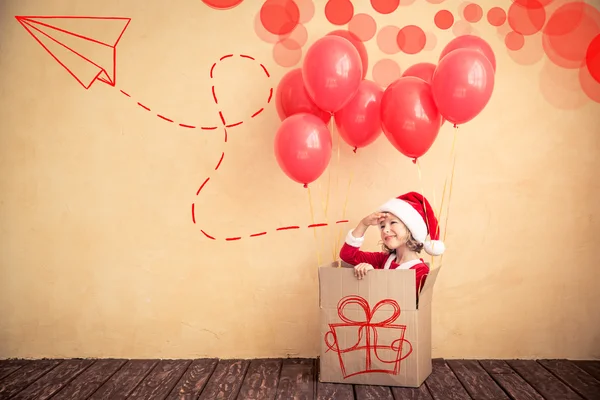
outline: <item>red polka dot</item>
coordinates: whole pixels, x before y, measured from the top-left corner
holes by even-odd
[[[260,12],[260,18],[262,23],[266,30],[274,34],[283,35],[292,32],[299,22],[300,15],[298,7],[293,0],[266,0],[262,6]]]
[[[270,43],[276,43],[281,40],[281,37],[270,32],[265,29],[260,18],[260,13],[257,13],[255,17],[254,26],[254,30],[258,37],[265,42]]]
[[[299,22],[305,24],[313,18],[315,10],[315,7],[312,0],[294,0],[296,4],[299,9],[300,17]]]
[[[244,0],[203,0],[201,1],[210,7],[220,10],[230,9],[235,7],[240,4]]]
[[[394,60],[388,59],[382,59],[374,64],[372,73],[374,81],[385,89],[388,86],[393,82],[401,77],[401,70],[398,64]]]
[[[587,50],[586,55],[586,66],[589,72],[590,76],[600,83],[600,33],[592,40]]]
[[[308,34],[306,29],[303,24],[298,24],[294,30],[290,34],[283,38],[282,37],[281,43],[285,46],[291,49],[296,49],[303,46],[307,43]]]
[[[533,65],[541,61],[544,57],[544,53],[541,41],[541,35],[534,35],[532,36],[523,36],[524,43],[523,47],[516,51],[510,50],[509,48],[508,54],[513,61],[520,65],[526,66]],[[505,41],[507,34],[503,35],[503,41]]]
[[[374,37],[376,33],[377,27],[375,20],[370,15],[366,14],[358,14],[353,17],[348,26],[348,30],[357,36],[360,40],[364,41],[368,41]]]
[[[525,35],[531,35],[540,31],[544,25],[546,18],[546,13],[542,4],[537,0],[514,0],[514,1],[508,10],[508,22],[511,28],[516,32]]]
[[[420,52],[424,48],[426,41],[426,37],[424,31],[419,27],[415,25],[409,25],[404,27],[398,32],[397,37],[397,42],[398,46],[404,53],[411,54],[416,54]]]
[[[593,77],[590,73],[589,69],[585,66],[580,68],[579,77],[581,88],[588,98],[597,103],[600,103],[600,82]]]
[[[573,110],[581,107],[589,102],[589,98],[582,89],[579,75],[581,70],[562,68],[547,60],[544,64],[540,72],[540,90],[545,99],[553,106],[560,109],[569,110]]]
[[[520,50],[524,45],[524,38],[522,34],[515,32],[510,32],[506,35],[505,39],[505,43],[508,49],[515,51]]]
[[[292,67],[298,64],[302,56],[302,51],[301,46],[294,42],[290,39],[285,39],[277,43],[276,43],[273,49],[273,58],[277,64],[283,67]]]
[[[444,30],[448,29],[453,26],[454,21],[454,17],[452,13],[448,10],[441,10],[436,13],[436,14],[434,18],[434,22],[436,26],[440,29]]]
[[[478,22],[482,17],[483,16],[483,12],[481,7],[478,4],[472,3],[466,6],[463,12],[463,15],[466,20],[472,23]]]
[[[487,18],[488,22],[493,26],[497,26],[496,27],[500,26],[505,23],[507,16],[506,18],[506,13],[502,8],[498,7],[493,7],[488,11]]]
[[[374,10],[381,14],[389,14],[395,11],[398,7],[400,3],[400,0],[371,0],[371,4]]]
[[[430,51],[434,50],[437,44],[437,39],[436,35],[432,32],[426,32],[426,43],[424,49],[428,51]]]
[[[600,32],[600,12],[591,6],[581,2],[575,3],[568,3],[560,7],[552,14],[543,30],[543,42],[544,49],[549,59],[557,65],[566,68],[578,68],[585,63],[587,50],[592,41]]]
[[[388,54],[396,54],[400,50],[398,46],[397,37],[400,30],[398,27],[389,25],[384,27],[378,32],[377,37],[377,43],[379,48],[383,53]]]
[[[348,23],[352,19],[354,11],[354,8],[350,0],[329,0],[325,7],[325,14],[330,23],[337,25],[343,25]]]
[[[454,23],[454,24],[452,28],[454,35],[458,37],[459,36],[472,34],[473,33],[473,29],[471,25],[468,21],[464,20],[459,20]]]

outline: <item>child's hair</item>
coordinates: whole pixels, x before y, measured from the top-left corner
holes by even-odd
[[[424,245],[415,240],[412,234],[408,228],[404,225],[406,229],[407,233],[406,242],[406,247],[411,251],[415,251],[418,255],[423,249]],[[396,251],[389,248],[382,242],[382,249],[384,252],[391,253]]]

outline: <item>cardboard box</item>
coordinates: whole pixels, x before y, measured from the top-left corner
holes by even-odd
[[[360,281],[354,275],[353,267],[344,263],[335,262],[319,268],[320,337],[320,371],[319,378],[321,382],[394,386],[419,387],[432,372],[431,344],[431,312],[433,288],[440,268],[431,270],[419,295],[417,307],[414,270],[372,270]]]

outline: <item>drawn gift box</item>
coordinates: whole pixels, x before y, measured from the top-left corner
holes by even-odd
[[[433,289],[437,275],[441,267],[430,271],[422,288],[417,297],[414,270],[372,270],[361,280],[356,278],[352,267],[344,263],[336,262],[319,267],[320,346],[319,365],[319,378],[320,382],[393,386],[419,387],[432,372],[431,341],[431,313]]]
[[[400,307],[397,302],[391,299],[385,299],[380,301],[371,309],[367,300],[360,296],[346,296],[339,301],[338,308],[338,316],[342,322],[329,324],[330,329],[325,336],[327,347],[338,354],[341,372],[345,379],[356,375],[370,373],[386,373],[395,375],[399,373],[402,360],[408,357],[412,351],[412,344],[404,338],[407,325],[395,324],[401,312]],[[347,309],[354,305],[360,309],[360,317],[355,319]],[[391,315],[386,318],[383,311],[386,306],[391,309]],[[354,362],[356,352],[359,352],[359,362]]]

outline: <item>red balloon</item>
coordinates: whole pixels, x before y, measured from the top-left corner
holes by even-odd
[[[430,148],[437,137],[441,124],[441,116],[434,101],[430,84],[421,79],[414,77],[401,77],[389,86],[384,92],[381,103],[382,128],[385,135],[395,148],[408,157],[416,159],[425,154]]]
[[[480,52],[473,49],[458,49],[453,51],[441,60],[434,74],[432,81],[432,89],[434,98],[441,115],[448,121],[454,124],[463,124],[474,118],[485,108],[491,97],[495,82],[495,76],[491,62]]]
[[[495,55],[490,45],[483,39],[477,36],[471,35],[462,35],[450,41],[442,50],[439,60],[440,60],[452,51],[463,48],[467,48],[476,50],[483,54],[491,63],[494,73],[496,70],[496,60]]]
[[[359,54],[351,42],[338,36],[331,35],[319,39],[308,49],[303,62],[302,73],[305,86],[310,97],[320,109],[333,113],[338,111],[351,100],[355,94],[362,79],[362,66]]]
[[[360,38],[353,33],[347,30],[334,30],[326,35],[334,35],[339,36],[348,40],[352,43],[358,52],[361,59],[362,65],[362,78],[364,79],[366,75],[368,68],[368,53],[364,44],[360,39]]]
[[[402,76],[413,76],[422,79],[428,83],[430,83],[433,75],[436,68],[436,64],[425,62],[421,62],[423,63],[418,63],[413,65],[406,69]]]
[[[290,71],[283,76],[277,87],[275,103],[277,112],[281,121],[294,114],[299,113],[310,113],[320,118],[327,124],[331,118],[331,114],[318,108],[310,98],[306,90],[302,77],[302,72],[301,68],[297,68]]]
[[[332,139],[330,133],[325,124],[320,118],[308,113],[299,113],[286,118],[281,124],[275,136],[274,149],[278,164],[285,174],[293,180],[306,186],[321,176],[330,161],[332,149]]]
[[[357,93],[347,105],[335,114],[335,122],[341,137],[348,144],[356,149],[364,147],[374,142],[381,133],[381,121],[380,117],[381,103],[381,99],[383,95],[383,89],[374,82],[367,80],[363,80],[360,85]]]

